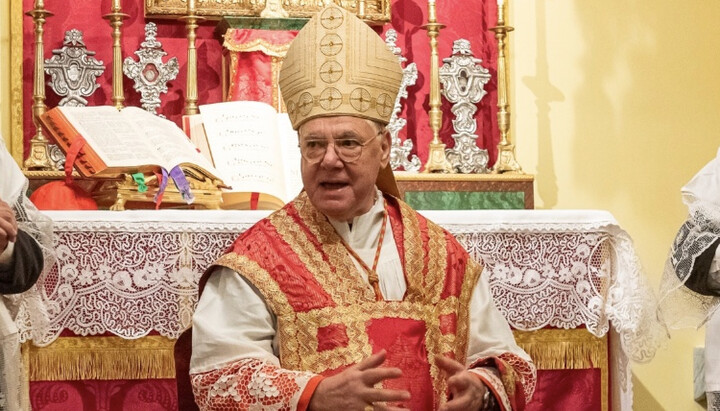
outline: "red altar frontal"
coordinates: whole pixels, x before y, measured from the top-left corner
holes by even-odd
[[[42,329],[31,329],[27,306],[19,313],[23,341],[34,335],[34,341],[24,345],[24,357],[30,373],[29,390],[33,410],[83,409],[177,410],[173,348],[174,340],[189,326],[197,297],[197,282],[202,272],[239,234],[269,212],[261,211],[188,211],[164,210],[159,212],[147,211],[47,212],[54,219],[58,263],[38,287],[50,320]],[[519,344],[532,356],[539,370],[537,389],[529,410],[563,409],[584,410],[630,409],[632,401],[629,360],[646,361],[654,355],[654,306],[630,239],[608,212],[594,211],[423,211],[426,216],[449,230],[474,257],[484,263],[496,304],[514,329]]]

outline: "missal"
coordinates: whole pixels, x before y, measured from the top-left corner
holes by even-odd
[[[234,101],[199,106],[201,114],[183,117],[183,130],[173,122],[136,107],[127,107],[119,110],[111,106],[81,107],[55,107],[41,116],[41,122],[63,151],[67,154],[77,142],[86,141],[79,150],[74,166],[83,177],[102,176],[112,177],[124,174],[169,172],[177,166],[184,170],[191,169],[222,184],[222,209],[278,209],[297,195],[302,189],[297,133],[293,129],[286,113],[278,113],[269,104],[251,101]]]
[[[220,174],[209,160],[205,158],[175,123],[136,107],[125,107],[121,111],[111,106],[95,106],[93,107],[56,107],[46,112],[40,117],[40,121],[62,150],[67,153],[84,139],[85,143],[79,149],[74,166],[83,177],[104,176],[115,176],[140,172],[147,173],[170,171],[177,166],[194,169],[213,179],[221,179]]]
[[[278,209],[298,195],[303,186],[300,171],[300,154],[297,135],[286,113],[278,113],[270,104],[254,101],[230,101],[199,106],[200,119],[194,118],[188,121],[190,138],[214,164],[224,182],[233,188],[223,192],[223,208],[234,209]]]

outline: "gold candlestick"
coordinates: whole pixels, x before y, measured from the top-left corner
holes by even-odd
[[[33,98],[32,113],[33,123],[35,127],[35,135],[30,141],[30,153],[24,163],[25,169],[43,169],[48,170],[52,169],[48,153],[48,141],[43,134],[39,118],[46,111],[45,98],[44,69],[44,48],[43,37],[46,18],[52,16],[52,13],[44,9],[44,2],[41,0],[36,0],[34,4],[34,9],[24,14],[33,17],[35,41],[35,63],[33,77]]]
[[[445,144],[439,139],[439,132],[442,122],[441,102],[439,88],[438,39],[439,31],[446,26],[437,22],[435,0],[428,0],[428,23],[422,27],[427,30],[430,41],[430,101],[429,122],[433,137],[429,145],[429,150],[428,159],[423,172],[436,172],[449,173],[453,171],[451,164],[448,161],[445,154]]]
[[[187,5],[187,15],[180,18],[180,20],[185,22],[187,33],[188,46],[187,53],[187,69],[186,92],[186,98],[184,110],[184,115],[191,115],[199,113],[197,102],[198,101],[197,82],[197,62],[196,39],[196,31],[198,24],[203,18],[196,15],[195,0],[188,0]]]
[[[115,108],[119,110],[123,108],[124,97],[123,82],[122,59],[122,45],[121,41],[122,37],[121,27],[124,19],[130,16],[122,12],[120,0],[112,0],[111,12],[102,17],[108,21],[112,29],[113,47],[113,67],[112,78],[113,90],[111,100]]]
[[[498,92],[498,111],[497,115],[500,134],[501,139],[498,145],[498,156],[495,164],[493,168],[493,173],[509,173],[524,174],[520,165],[515,158],[515,147],[512,143],[509,136],[510,126],[510,112],[508,98],[507,63],[506,46],[507,48],[506,38],[507,34],[515,29],[506,25],[505,19],[506,9],[505,0],[497,0],[498,8],[498,19],[497,26],[490,29],[495,33],[495,37],[498,42],[498,64],[497,68]]]

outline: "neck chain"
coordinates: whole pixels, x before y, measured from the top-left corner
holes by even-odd
[[[383,297],[379,285],[379,279],[376,271],[385,235],[388,217],[387,204],[385,204],[383,211],[383,216],[381,228],[372,268],[368,267],[367,265],[347,243],[341,238],[341,242],[348,252],[361,266],[367,274],[369,283],[373,288],[377,301],[382,301]]]

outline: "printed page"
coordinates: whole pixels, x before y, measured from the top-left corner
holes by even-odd
[[[188,163],[195,164],[217,176],[217,172],[209,161],[201,155],[178,126],[174,123],[136,107],[127,107],[120,111],[110,106],[96,106],[94,107],[62,107],[61,111],[70,122],[105,162],[108,167],[128,168],[146,166],[159,166],[169,170],[179,164]]]
[[[179,164],[194,164],[219,177],[218,173],[209,160],[197,151],[197,147],[192,143],[184,132],[173,122],[155,115],[137,107],[127,107],[123,109],[123,113],[141,132],[142,136],[156,152],[156,156],[160,159],[159,164],[168,171]]]
[[[61,112],[79,133],[104,161],[108,167],[136,167],[144,165],[160,164],[160,159],[152,148],[145,140],[142,132],[138,130],[134,124],[129,124],[117,109],[110,106],[97,106],[93,107],[61,107]]]
[[[301,172],[300,168],[301,156],[299,148],[298,134],[292,127],[289,117],[287,113],[279,113],[277,116],[278,132],[280,139],[281,150],[285,175],[285,184],[287,197],[282,199],[287,203],[292,200],[299,194],[303,187]]]
[[[265,103],[250,101],[233,101],[199,106],[203,120],[212,157],[223,181],[232,187],[232,192],[256,192],[269,194],[281,199],[286,198],[283,180],[283,167],[277,133],[276,113],[273,107]]]

